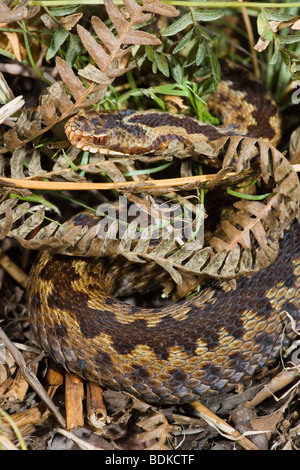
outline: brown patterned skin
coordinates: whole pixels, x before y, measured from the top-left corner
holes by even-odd
[[[135,155],[149,153],[166,148],[171,141],[177,140],[189,147],[201,142],[211,142],[225,135],[241,135],[257,138],[262,138],[276,146],[281,135],[281,124],[277,106],[264,85],[253,77],[247,69],[224,61],[222,65],[222,79],[216,91],[208,101],[209,110],[221,117],[222,126],[214,126],[200,122],[188,116],[152,111],[140,111],[124,110],[108,111],[82,110],[67,122],[65,128],[66,135],[73,146],[95,153],[126,155]]]
[[[28,289],[28,307],[34,332],[42,348],[64,367],[88,380],[99,383],[104,387],[126,391],[148,402],[166,404],[190,402],[203,396],[233,387],[272,361],[279,353],[280,347],[289,344],[295,335],[288,314],[295,320],[296,327],[300,327],[300,224],[295,222],[282,241],[278,257],[271,266],[251,277],[238,280],[236,290],[223,289],[221,283],[215,282],[190,299],[165,308],[150,309],[134,307],[111,296],[117,282],[116,269],[111,275],[104,259],[75,258],[43,252],[38,258],[30,274]]]
[[[296,323],[300,323],[300,228],[296,222],[281,243],[280,254],[271,266],[251,278],[239,279],[236,290],[229,290],[216,281],[190,299],[165,308],[148,309],[132,306],[113,297],[118,280],[118,265],[110,265],[103,259],[73,258],[44,252],[38,258],[31,271],[28,286],[28,307],[33,329],[41,346],[57,362],[72,372],[109,388],[126,391],[148,402],[167,404],[190,402],[201,397],[233,386],[250,376],[277,356],[281,345],[282,331],[286,325],[283,344],[288,344],[295,335],[287,316],[287,311]],[[223,124],[219,127],[209,126],[189,117],[149,111],[143,112],[127,111],[82,111],[66,123],[66,133],[72,145],[92,152],[128,154],[148,153],[165,147],[173,140],[179,140],[189,147],[200,141],[213,141],[224,135],[240,134],[257,138],[262,137],[275,145],[280,137],[280,121],[277,107],[262,84],[238,66],[228,68],[225,63],[221,85],[207,104],[221,116]],[[95,222],[86,215],[72,220],[74,224],[87,224]],[[143,288],[143,278],[139,288]]]

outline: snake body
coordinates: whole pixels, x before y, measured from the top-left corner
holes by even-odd
[[[122,268],[110,267],[103,258],[93,259],[41,253],[32,267],[28,285],[28,308],[34,332],[41,346],[57,362],[70,371],[105,387],[128,392],[146,401],[165,404],[190,402],[201,397],[233,386],[250,376],[277,356],[281,346],[289,343],[295,335],[290,319],[298,326],[300,321],[300,225],[295,221],[281,242],[279,254],[272,265],[251,277],[238,280],[236,290],[230,290],[216,280],[192,298],[164,308],[144,308],[132,306],[113,297]],[[94,152],[129,154],[150,152],[166,146],[174,138],[189,146],[200,141],[212,141],[223,135],[241,134],[265,138],[276,144],[280,133],[280,123],[276,106],[260,83],[239,69],[232,79],[226,74],[210,104],[222,115],[223,126],[215,128],[185,116],[174,116],[167,113],[122,111],[108,112],[83,111],[70,119],[66,125],[66,134],[73,145]],[[94,221],[87,215],[71,218],[72,225],[89,225]],[[242,92],[237,91],[236,80],[242,81]],[[281,334],[285,326],[284,339]]]
[[[28,305],[33,329],[43,350],[50,354],[54,360],[72,372],[108,388],[126,391],[148,402],[163,403],[189,402],[204,395],[230,387],[250,376],[277,356],[281,347],[283,327],[287,325],[283,343],[287,344],[294,335],[287,313],[300,325],[300,225],[296,222],[282,241],[279,255],[270,267],[254,275],[251,279],[243,278],[238,281],[236,290],[223,291],[222,285],[215,283],[190,299],[165,308],[149,309],[134,307],[111,296],[118,276],[112,278],[107,271],[105,259],[88,259],[42,253],[32,269],[28,289]]]

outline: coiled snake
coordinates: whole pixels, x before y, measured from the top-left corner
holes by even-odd
[[[113,297],[113,292],[118,280],[111,276],[105,260],[55,255],[45,252],[39,255],[31,271],[28,286],[28,307],[34,332],[41,346],[57,362],[72,372],[105,387],[126,391],[146,401],[165,404],[189,402],[207,394],[231,387],[250,376],[277,356],[282,344],[282,330],[286,326],[283,344],[287,344],[295,335],[287,319],[287,314],[300,324],[300,225],[295,221],[281,242],[279,255],[271,266],[249,278],[238,279],[236,290],[225,290],[215,281],[195,296],[165,308],[148,308],[134,307]],[[240,68],[235,74],[224,73],[221,84],[209,104],[222,116],[223,126],[217,127],[209,126],[185,116],[175,116],[167,113],[123,111],[105,112],[83,111],[70,119],[66,126],[66,134],[73,145],[94,152],[128,154],[147,153],[166,145],[175,138],[188,146],[200,141],[212,141],[223,135],[240,134],[264,138],[276,144],[281,134],[277,108],[261,83],[256,81]],[[74,224],[89,224],[89,215],[72,219]]]

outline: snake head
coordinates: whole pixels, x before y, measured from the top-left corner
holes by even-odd
[[[203,129],[208,129],[208,135],[223,136],[213,126],[209,126],[187,116],[181,115],[175,115],[150,110],[141,112],[130,110],[97,111],[93,110],[83,110],[66,122],[65,131],[67,136],[72,145],[86,151],[111,155],[120,155],[124,156],[146,154],[164,150],[172,140],[181,141],[184,145],[191,146],[200,141],[208,139]]]
[[[83,150],[95,153],[126,155],[125,152],[118,151],[115,140],[120,128],[120,124],[125,116],[129,115],[134,111],[102,111],[98,112],[94,110],[82,110],[76,115],[69,119],[65,126],[65,131],[68,139],[72,145]]]

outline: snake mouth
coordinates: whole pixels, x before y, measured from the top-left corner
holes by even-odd
[[[65,132],[68,139],[72,145],[84,151],[88,151],[92,153],[98,153],[108,155],[128,156],[128,154],[113,150],[105,147],[106,141],[106,132],[96,134],[92,135],[91,133],[74,128],[73,124],[73,117],[67,123],[65,127]]]

